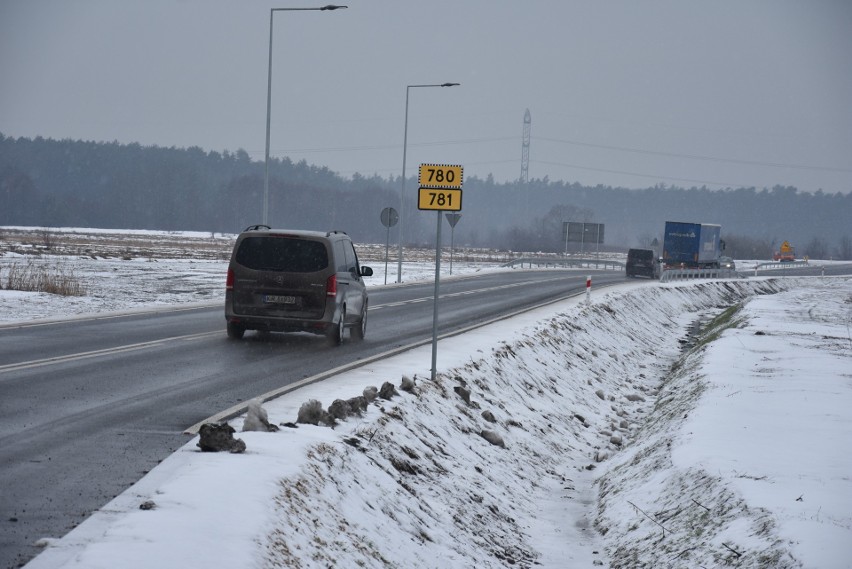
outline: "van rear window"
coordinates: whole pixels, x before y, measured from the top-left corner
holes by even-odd
[[[654,261],[654,252],[651,250],[633,249],[628,250],[628,261]]]
[[[328,256],[324,242],[273,236],[246,237],[241,243],[235,258],[236,262],[252,270],[263,270],[305,273],[321,271],[328,267]]]

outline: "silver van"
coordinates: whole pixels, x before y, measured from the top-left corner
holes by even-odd
[[[246,330],[287,332],[300,331],[324,335],[333,346],[342,343],[345,329],[351,330],[352,339],[362,340],[366,332],[368,297],[363,277],[373,275],[372,268],[360,266],[352,241],[347,234],[337,231],[324,232],[274,229],[264,225],[254,225],[242,232],[236,240],[227,271],[225,311],[228,337],[241,340]]]

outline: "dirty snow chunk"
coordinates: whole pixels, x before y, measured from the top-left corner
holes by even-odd
[[[505,448],[506,446],[504,441],[500,435],[495,432],[488,430],[481,430],[480,436],[493,445],[498,446]]]
[[[349,403],[342,399],[335,399],[328,409],[328,415],[334,420],[345,420],[351,413],[351,409]]]
[[[407,392],[412,392],[415,387],[415,381],[407,375],[403,375],[401,381],[400,389]]]
[[[243,453],[246,449],[246,444],[240,439],[235,439],[233,436],[235,429],[226,423],[224,424],[204,423],[199,430],[199,441],[196,445],[204,452],[218,452],[227,451],[233,453]]]
[[[359,396],[353,397],[347,400],[348,406],[349,404],[351,414],[360,415],[367,411],[368,407],[368,401],[363,395]]]
[[[369,386],[363,390],[363,397],[368,401],[366,402],[371,402],[375,400],[378,396],[378,389],[374,386]]]
[[[247,413],[243,423],[242,432],[250,431],[271,432],[279,430],[277,426],[269,422],[267,412],[262,406],[262,402],[258,397],[249,402],[247,409]]]
[[[595,393],[599,399],[604,400],[606,399],[604,391],[600,389],[597,389]]]
[[[486,410],[481,413],[481,417],[485,420],[491,423],[496,423],[496,419],[492,412],[487,410]]]
[[[297,423],[317,425],[322,421],[324,414],[321,402],[315,399],[312,399],[304,403],[303,403],[298,412]]]
[[[457,394],[464,400],[466,404],[471,405],[471,400],[470,396],[471,394],[469,390],[461,386],[454,386],[454,390],[456,394]]]
[[[630,394],[626,395],[626,397],[629,401],[636,402],[644,402],[645,398],[639,394],[633,393],[634,394]]]
[[[395,396],[399,395],[395,388],[393,384],[389,382],[385,382],[382,386],[378,393],[379,397],[386,400],[390,400]]]

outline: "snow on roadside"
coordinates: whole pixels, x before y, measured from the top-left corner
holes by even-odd
[[[722,477],[716,462],[727,457],[706,452],[711,448],[698,426],[715,423],[710,412],[734,401],[728,388],[707,404],[700,398],[713,393],[697,367],[717,346],[700,347],[682,359],[680,340],[700,313],[715,312],[755,294],[780,294],[750,301],[755,305],[817,278],[639,286],[598,297],[590,307],[567,301],[545,316],[543,312],[441,342],[440,378],[435,382],[420,378],[414,391],[371,405],[364,416],[343,421],[335,428],[305,425],[273,433],[239,432],[249,448],[244,455],[210,455],[188,444],[104,510],[101,531],[70,558],[65,567],[235,566],[338,567],[644,567],[717,566],[733,548],[745,556],[739,567],[758,567],[761,554],[804,567],[845,567],[808,561],[818,535],[804,530],[791,545],[785,520],[815,513],[777,510],[769,506],[779,486],[736,476],[729,466]],[[365,386],[399,382],[401,372],[413,376],[428,360],[420,350],[300,390],[265,404],[273,423],[294,421],[299,406],[311,397],[329,403],[359,395]],[[812,397],[848,396],[848,353],[840,330],[795,341],[821,343],[825,378],[835,378],[834,389],[813,392]],[[849,512],[841,502],[817,515],[833,531],[823,559],[840,559],[851,534]],[[815,478],[803,489],[805,506],[818,508],[816,486],[848,495],[848,479],[832,475],[848,463],[834,451],[835,469],[823,475],[816,461],[807,471]],[[819,307],[833,295],[849,299],[852,285],[848,279],[827,280],[823,297],[791,297],[790,302]],[[802,480],[794,466],[776,473],[764,462],[735,471],[774,480]],[[851,440],[847,412],[831,416],[839,444]],[[723,440],[740,461],[752,442],[734,436]],[[811,311],[827,320],[846,305]],[[722,366],[734,356],[730,345],[717,355]],[[743,490],[738,484],[759,484],[764,497]],[[741,410],[726,412],[723,417],[751,416]],[[138,505],[150,500],[156,506],[143,512]],[[749,395],[759,399],[766,390],[759,386]],[[733,331],[727,331],[717,345],[724,346]],[[747,540],[731,539],[755,531]],[[813,428],[825,424],[812,417]]]
[[[845,279],[828,280],[825,285],[813,278],[808,287],[749,299],[738,312],[731,311],[710,336],[677,362],[635,444],[616,457],[600,483],[600,513],[595,524],[613,546],[611,567],[751,567],[837,569],[852,567],[852,385],[852,281]]]

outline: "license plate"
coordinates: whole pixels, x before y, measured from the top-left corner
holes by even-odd
[[[296,304],[296,296],[274,295],[264,295],[263,299],[264,303],[277,304]]]

